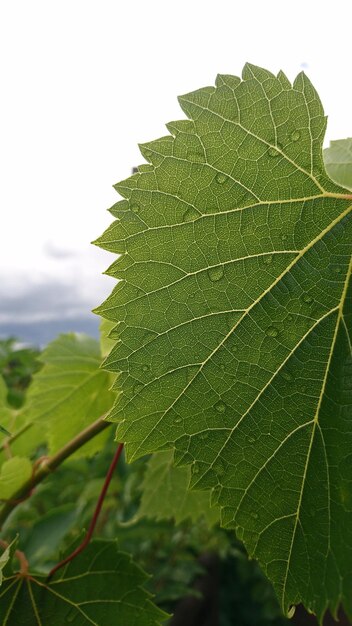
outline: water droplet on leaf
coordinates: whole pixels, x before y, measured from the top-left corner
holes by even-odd
[[[200,163],[204,162],[204,158],[202,153],[200,152],[196,152],[192,151],[187,154],[188,159],[192,162]]]
[[[216,282],[220,280],[223,276],[224,274],[224,270],[222,266],[219,266],[211,268],[208,271],[208,275],[210,279],[212,282]]]
[[[273,257],[272,255],[268,255],[263,258],[263,263],[266,265],[268,265],[272,263]]]
[[[241,540],[243,539],[244,531],[243,527],[238,526],[235,531],[238,539]]]
[[[195,209],[194,208],[190,208],[184,213],[183,217],[183,221],[186,222],[194,221],[196,219],[200,217],[200,216],[199,212]]]
[[[66,617],[66,621],[67,623],[71,623],[75,620],[78,615],[78,613],[77,609],[73,607],[69,612]]]
[[[218,401],[214,406],[215,410],[220,413],[224,413],[226,410],[226,406],[224,402],[222,401]]]
[[[220,459],[219,459],[214,463],[213,467],[215,471],[218,475],[222,475],[225,471],[225,467],[223,461]]]
[[[278,150],[276,148],[272,147],[271,146],[268,150],[268,155],[271,157],[276,157],[280,154]]]
[[[308,304],[310,304],[312,301],[312,297],[307,294],[306,293],[303,297],[303,301]]]
[[[222,173],[218,173],[215,179],[218,184],[222,184],[226,182],[228,180],[228,176]]]
[[[275,327],[271,326],[267,328],[265,332],[267,336],[273,337],[277,337],[279,333],[279,332]]]
[[[300,131],[296,130],[294,130],[291,134],[290,136],[291,140],[295,142],[299,140],[301,135]]]

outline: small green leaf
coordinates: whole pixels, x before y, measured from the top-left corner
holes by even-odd
[[[41,423],[47,429],[50,451],[51,455],[55,452],[87,426],[108,411],[113,401],[114,395],[109,389],[110,385],[109,374],[100,369],[101,360],[99,344],[96,340],[84,335],[67,334],[62,335],[47,346],[40,357],[45,366],[35,376],[28,393],[29,413],[32,420]],[[104,432],[92,440],[75,453],[76,457],[94,453],[100,449],[108,434]]]
[[[43,626],[63,625],[73,623],[78,626],[158,626],[169,616],[154,605],[148,592],[143,588],[148,577],[131,559],[129,555],[118,551],[115,542],[96,541],[91,544],[62,570],[58,572],[49,585],[43,577],[11,577],[5,580],[0,593],[0,622],[9,626],[32,626],[39,623]]]
[[[191,477],[190,467],[175,467],[171,450],[154,454],[148,463],[144,479],[141,503],[136,518],[147,517],[161,520],[173,518],[177,524],[187,519],[197,522],[203,515],[209,527],[219,523],[219,509],[210,505],[210,492],[190,490],[189,486]]]

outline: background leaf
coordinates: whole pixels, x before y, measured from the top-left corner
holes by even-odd
[[[143,587],[148,576],[131,560],[129,555],[119,552],[114,542],[95,541],[87,547],[85,551],[70,563],[48,584],[44,578],[22,577],[10,577],[4,581],[0,594],[0,619],[9,626],[31,626],[38,623],[48,626],[75,622],[79,626],[95,624],[97,626],[159,626],[168,616],[153,604],[149,595]]]
[[[12,457],[3,463],[1,467],[0,480],[0,500],[5,500],[10,498],[21,486],[25,482],[32,476],[32,463],[28,458],[22,457]]]
[[[222,508],[222,524],[234,529],[273,583],[284,610],[301,601],[321,618],[328,605],[334,611],[341,600],[352,616],[350,565],[352,476],[351,382],[352,290],[350,284],[352,235],[351,196],[327,177],[321,155],[326,121],[319,97],[303,72],[291,84],[282,72],[276,76],[263,69],[246,64],[241,78],[219,75],[215,85],[181,97],[179,102],[189,119],[168,124],[170,135],[140,147],[149,165],[115,187],[124,198],[110,210],[117,220],[96,243],[122,256],[107,271],[121,281],[97,312],[119,325],[119,340],[106,361],[106,367],[119,374],[116,384],[121,392],[109,417],[118,422],[117,439],[125,442],[129,460],[156,450],[175,447],[177,463],[191,464],[193,487],[213,490],[213,501]]]
[[[174,467],[173,451],[166,451],[154,454],[149,461],[143,483],[141,503],[137,515],[137,519],[144,516],[160,520],[173,518],[177,525],[188,518],[195,522],[204,516],[208,526],[212,526],[219,522],[219,508],[210,506],[210,492],[198,491],[190,491],[189,486],[191,475],[189,467]]]
[[[100,369],[101,358],[99,344],[96,340],[84,335],[69,334],[62,335],[48,345],[41,355],[41,359],[44,363],[42,370],[35,376],[28,393],[29,413],[32,420],[40,423],[47,429],[50,454],[54,453],[83,429],[110,409],[114,396],[110,389],[109,374]],[[101,448],[108,434],[104,431],[75,453],[76,457],[94,453]]]

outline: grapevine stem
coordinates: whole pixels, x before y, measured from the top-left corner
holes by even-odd
[[[50,572],[47,578],[49,582],[53,575],[66,564],[71,561],[84,550],[90,541],[94,531],[106,494],[115,469],[122,452],[124,443],[120,443],[113,458],[105,479],[97,504],[86,535],[82,542],[72,553],[54,567]]]
[[[48,459],[44,460],[37,471],[23,484],[17,492],[13,494],[0,511],[0,528],[1,528],[13,509],[22,501],[28,498],[36,485],[43,481],[45,477],[62,464],[64,460],[71,456],[77,450],[87,442],[112,424],[104,420],[104,415],[83,430],[64,446],[54,455]]]

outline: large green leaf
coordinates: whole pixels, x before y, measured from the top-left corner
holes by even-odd
[[[192,485],[213,491],[213,499],[222,509],[222,524],[235,529],[252,556],[256,557],[273,583],[284,610],[301,601],[321,617],[328,605],[334,611],[341,600],[352,615],[352,432],[351,335],[352,314],[351,259],[352,238],[351,195],[327,178],[321,154],[326,122],[319,97],[303,72],[291,84],[281,71],[276,77],[264,69],[246,65],[242,77],[218,76],[215,87],[207,87],[179,98],[188,119],[168,124],[170,135],[140,147],[149,164],[140,167],[138,173],[115,186],[124,199],[110,210],[117,220],[96,243],[121,255],[108,272],[120,281],[98,312],[118,324],[119,340],[106,361],[107,368],[120,373],[117,383],[121,391],[110,417],[118,423],[117,439],[125,441],[128,460],[151,451],[175,447],[178,462],[192,465]]]
[[[352,138],[346,138],[348,139],[338,140],[330,142],[330,146],[324,150],[324,160],[327,171],[331,178],[336,182],[352,190]]]
[[[131,560],[129,555],[119,552],[114,542],[96,541],[88,546],[83,553],[72,561],[48,584],[44,577],[20,576],[14,575],[4,581],[0,594],[0,622],[9,626],[32,626],[36,624],[44,626],[62,625],[74,622],[75,626],[93,625],[98,626],[158,626],[168,616],[153,604],[149,594],[143,587],[148,576]]]
[[[175,467],[172,451],[157,452],[149,460],[143,483],[143,488],[141,502],[137,517],[139,518],[143,516],[160,520],[173,518],[177,524],[189,518],[196,523],[203,516],[210,527],[219,522],[219,508],[210,506],[209,492],[189,490],[190,476],[190,467]]]
[[[96,340],[84,335],[70,334],[60,336],[48,345],[41,355],[44,366],[35,376],[28,393],[29,413],[32,420],[41,423],[48,433],[48,439],[51,453],[55,452],[83,429],[108,410],[112,404],[115,395],[110,391],[109,374],[100,369],[101,358],[99,344]],[[92,440],[77,452],[75,456],[91,454],[101,448],[102,441],[106,439],[106,431]]]

